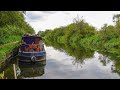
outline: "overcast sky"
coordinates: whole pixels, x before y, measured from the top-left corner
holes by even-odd
[[[92,25],[98,29],[100,29],[100,27],[102,27],[106,22],[109,25],[114,25],[112,18],[114,14],[120,14],[120,11],[27,11],[26,16],[26,21],[35,29],[36,33],[40,30],[43,31],[45,31],[47,29],[54,29],[54,28],[67,25],[73,22],[73,19],[77,17],[78,14],[80,18],[81,17],[83,16],[83,19],[85,19],[85,21],[91,25]]]

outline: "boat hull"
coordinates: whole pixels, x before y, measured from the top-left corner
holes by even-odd
[[[31,52],[19,52],[18,57],[20,62],[34,62],[45,61],[46,59],[46,52],[42,51],[43,52],[33,52],[35,53]]]

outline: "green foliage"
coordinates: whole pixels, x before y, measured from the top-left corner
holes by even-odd
[[[94,50],[106,56],[101,60],[99,61],[104,65],[108,64],[107,63],[105,58],[107,57],[114,62],[114,64],[115,70],[112,70],[113,73],[118,73],[120,76],[120,14],[117,14],[113,16],[113,20],[115,21],[115,25],[110,25],[104,24],[104,25],[99,31],[95,30],[95,28],[91,26],[82,19],[81,21],[79,18],[75,19],[75,22],[69,25],[68,25],[62,29],[61,28],[61,27],[56,29],[43,32],[45,39],[45,44],[48,45],[53,46],[53,47],[62,51],[64,51],[71,56],[75,57],[77,61],[75,62],[79,62],[83,63],[85,58],[88,58],[93,57],[94,53]]]
[[[63,51],[69,55],[75,58],[75,62],[73,63],[77,63],[80,62],[78,63],[83,64],[85,59],[90,58],[92,58],[94,55],[94,50],[89,49],[79,46],[78,45],[74,43],[74,46],[73,46],[69,44],[57,42],[48,40],[45,40],[46,47],[47,46],[51,46],[55,48],[53,49],[56,49],[60,51]]]
[[[113,22],[117,22],[116,23],[120,22],[120,14],[117,14],[113,16]]]
[[[82,38],[90,36],[95,35],[96,32],[94,27],[92,26],[91,26],[82,19],[83,20],[79,20],[71,24],[66,26],[67,27],[62,27],[56,28],[53,30],[46,30],[46,31],[41,33],[41,35],[47,40],[59,41],[58,42],[60,41],[62,43],[69,43],[67,44],[75,43],[79,43],[77,42],[81,40],[79,39],[83,39]]]
[[[115,15],[114,14],[113,18],[116,22],[114,26],[113,25],[109,25],[105,24],[104,25],[99,31],[95,30],[95,28],[87,23],[86,23],[84,19],[79,19],[78,16],[75,20],[74,18],[74,22],[64,27],[55,28],[54,30],[47,30],[44,32],[42,32],[43,37],[48,41],[48,40],[54,42],[52,41],[57,42],[59,42],[61,44],[68,44],[74,46],[72,47],[80,46],[90,49],[90,48],[105,51],[113,51],[117,49],[120,49],[120,25],[119,18],[120,20],[119,14]]]
[[[0,46],[0,63],[5,60],[8,56],[13,50],[15,47],[19,45],[19,42],[12,42],[14,43],[10,43]]]
[[[8,58],[9,55],[12,51],[18,44],[18,42],[16,45],[16,41],[20,41],[22,35],[26,33],[34,34],[34,29],[25,21],[24,14],[22,12],[18,11],[0,11],[0,62],[4,61],[7,57]]]
[[[0,39],[1,37],[0,41],[0,45],[12,42],[13,41],[17,41],[21,39],[19,37],[26,33],[34,34],[34,30],[33,29],[25,20],[23,13],[18,11],[0,11]]]

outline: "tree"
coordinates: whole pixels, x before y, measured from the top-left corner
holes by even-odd
[[[21,11],[25,14],[26,14],[26,11]]]
[[[113,16],[113,22],[117,23],[120,22],[120,14],[117,14]]]
[[[27,33],[34,34],[35,32],[33,28],[25,21],[25,18],[22,11],[0,11],[0,39],[1,37],[0,42],[0,44],[3,44],[8,43],[12,41],[13,41],[17,40],[15,38],[21,37],[23,34]]]

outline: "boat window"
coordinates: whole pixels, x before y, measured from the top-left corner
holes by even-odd
[[[30,44],[34,43],[34,38],[32,37],[23,37],[23,40],[26,44]]]

